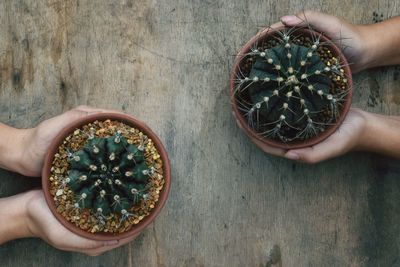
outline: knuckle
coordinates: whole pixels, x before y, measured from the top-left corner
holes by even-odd
[[[308,17],[312,17],[315,13],[315,11],[311,10],[305,10],[303,13],[306,18]]]

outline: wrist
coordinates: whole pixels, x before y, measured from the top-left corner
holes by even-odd
[[[18,159],[20,155],[21,149],[20,141],[22,138],[24,130],[14,128],[0,123],[0,167],[8,170],[15,171],[19,170],[19,161]]]
[[[355,148],[355,150],[364,151],[373,151],[374,149],[372,145],[377,130],[376,129],[376,119],[375,114],[367,112],[362,110],[358,110],[363,118],[364,122],[363,130],[362,131],[358,139],[357,144]]]
[[[34,128],[22,129],[13,128],[5,125],[0,125],[1,138],[0,145],[0,167],[11,171],[19,173],[26,176],[35,176],[35,174],[29,169],[28,164],[32,162],[31,156],[30,145],[31,140],[35,130]]]
[[[368,144],[369,140],[367,139],[370,137],[365,134],[368,132],[368,121],[369,113],[358,108],[351,108],[348,115],[346,116],[350,116],[349,122],[343,122],[343,124],[348,123],[350,123],[352,127],[351,132],[347,133],[347,134],[355,136],[353,137],[348,150],[346,151],[361,151],[365,150],[365,144]]]
[[[27,197],[26,195],[27,201],[25,206],[25,210],[26,226],[30,236],[42,238],[40,233],[40,229],[38,229],[37,224],[35,218],[35,211],[36,213],[41,209],[37,206],[43,204],[43,203],[36,201],[42,199],[41,194],[44,194],[39,190],[33,190],[28,192],[27,193]],[[47,205],[45,202],[44,204]]]
[[[376,62],[380,57],[378,53],[383,49],[376,46],[378,45],[383,46],[375,41],[380,38],[377,38],[376,35],[379,34],[379,30],[377,29],[376,25],[357,25],[360,36],[360,42],[362,46],[362,55],[359,60],[360,70],[362,70],[374,67],[377,63]]]
[[[364,61],[364,69],[387,65],[391,65],[398,64],[400,60],[400,55],[398,49],[398,44],[400,44],[400,36],[397,34],[398,30],[398,26],[400,22],[400,17],[395,17],[378,23],[367,25],[359,25],[359,31],[362,37],[362,42],[365,48],[362,59]]]
[[[400,157],[399,150],[400,152],[400,139],[398,133],[400,129],[400,118],[393,116],[386,116],[365,112],[364,111],[364,115],[366,119],[366,123],[364,131],[360,137],[359,146],[358,145],[359,150],[374,152],[390,156],[396,157]]]
[[[17,161],[13,164],[17,167],[15,171],[23,175],[28,176],[37,176],[37,173],[32,172],[31,168],[28,165],[33,163],[35,157],[32,153],[32,141],[34,140],[34,136],[36,128],[30,128],[26,129],[19,129],[18,144],[16,144],[16,150],[15,152]]]
[[[23,193],[13,196],[0,199],[0,244],[4,243],[8,241],[20,238],[33,237],[28,225],[29,218],[27,209],[27,205],[29,202],[30,196],[30,192],[26,192],[28,193]]]
[[[0,167],[9,170],[24,174],[24,165],[22,160],[31,129],[20,129],[14,128],[0,123]]]

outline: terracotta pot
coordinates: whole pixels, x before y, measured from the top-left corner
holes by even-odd
[[[324,140],[334,133],[344,120],[351,106],[352,93],[352,87],[353,83],[352,78],[352,74],[347,61],[340,49],[329,39],[325,36],[321,35],[321,42],[328,42],[332,52],[336,57],[341,59],[341,63],[345,66],[343,68],[348,81],[348,86],[349,92],[346,96],[346,100],[341,110],[339,118],[335,124],[326,128],[325,131],[312,138],[302,141],[296,141],[285,143],[275,140],[262,137],[247,124],[245,119],[239,110],[234,94],[236,74],[238,73],[241,62],[244,57],[243,55],[249,52],[252,46],[257,42],[267,39],[277,31],[266,29],[250,39],[239,52],[234,62],[230,77],[230,95],[232,104],[233,114],[236,119],[239,126],[251,139],[256,145],[262,148],[262,145],[270,146],[285,149],[294,149],[312,146]],[[320,36],[320,33],[304,28],[298,28],[296,31],[296,35],[311,36],[312,34]],[[276,30],[281,30],[285,28],[279,28]]]
[[[171,180],[170,175],[170,164],[167,153],[162,143],[155,133],[144,123],[129,115],[120,113],[99,113],[84,117],[66,126],[57,136],[53,141],[50,146],[47,153],[42,171],[42,185],[46,201],[50,209],[59,222],[73,233],[89,239],[103,241],[130,238],[136,236],[148,226],[155,218],[158,215],[165,204],[169,193]],[[50,172],[54,156],[63,140],[76,129],[91,122],[98,120],[100,121],[109,119],[119,121],[138,129],[150,138],[154,143],[160,155],[163,162],[163,167],[165,183],[163,188],[160,193],[159,199],[151,213],[128,231],[118,234],[105,233],[101,232],[93,234],[81,229],[74,224],[68,221],[60,214],[56,211],[56,207],[52,196],[49,191],[50,181],[49,182]]]

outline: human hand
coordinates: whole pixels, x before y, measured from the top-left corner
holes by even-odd
[[[369,59],[369,50],[368,39],[365,25],[355,25],[343,19],[327,14],[315,11],[311,11],[307,10],[294,15],[289,15],[281,17],[281,21],[270,26],[272,28],[276,28],[284,26],[294,27],[295,26],[310,26],[314,29],[327,35],[342,50],[349,63],[354,74],[368,67]]]
[[[34,128],[24,130],[22,141],[23,145],[22,146],[20,158],[20,167],[18,171],[22,174],[27,176],[40,177],[41,171],[45,155],[50,144],[60,131],[68,124],[82,117],[101,112],[106,112],[109,110],[95,108],[86,106],[79,106],[60,115],[44,121]]]
[[[338,129],[333,134],[323,141],[313,146],[299,149],[287,150],[282,149],[269,146],[257,139],[251,138],[252,141],[267,153],[306,163],[316,163],[335,157],[342,155],[352,150],[360,149],[363,145],[364,139],[362,136],[366,126],[366,121],[365,112],[359,109],[351,108],[345,119]]]
[[[307,163],[316,163],[335,157],[342,155],[350,151],[359,149],[363,146],[364,138],[362,138],[367,122],[364,111],[355,108],[351,108],[343,122],[335,132],[323,141],[313,146],[299,149],[290,150],[286,152],[284,156],[287,158]]]
[[[39,237],[55,248],[62,250],[80,252],[92,256],[96,256],[127,243],[133,240],[136,236],[120,240],[104,241],[97,241],[84,238],[77,235],[71,232],[58,222],[49,209],[44,197],[42,190],[34,190],[26,193],[30,195],[27,198],[27,225],[31,236]]]

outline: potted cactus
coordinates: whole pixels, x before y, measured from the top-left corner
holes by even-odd
[[[154,219],[164,205],[168,195],[170,184],[170,167],[166,151],[158,138],[146,125],[132,117],[125,114],[111,113],[99,113],[84,118],[65,127],[53,142],[50,147],[46,157],[42,175],[42,182],[46,200],[51,210],[57,219],[71,231],[84,237],[96,240],[105,240],[120,239],[137,235]]]
[[[231,75],[230,86],[230,92],[232,100],[233,113],[242,129],[253,139],[259,140],[265,144],[280,148],[289,149],[311,146],[323,140],[333,133],[344,119],[350,107],[352,92],[352,75],[346,59],[336,45],[324,35],[309,28],[290,28],[285,27],[276,29],[269,28],[254,36],[242,49],[236,58]]]

